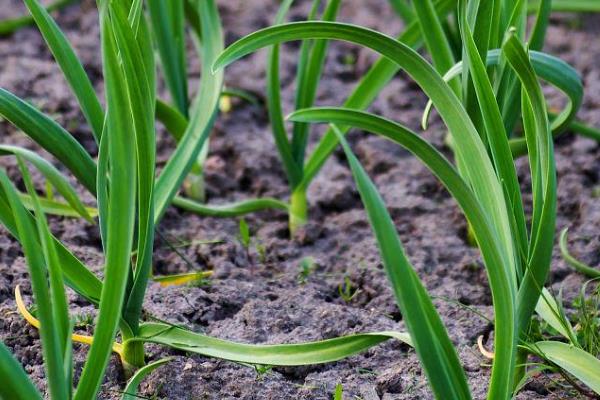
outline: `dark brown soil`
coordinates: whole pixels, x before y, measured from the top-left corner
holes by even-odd
[[[309,190],[311,221],[296,241],[288,240],[286,215],[268,211],[247,217],[255,243],[248,252],[237,242],[238,220],[205,218],[170,209],[159,229],[172,241],[194,241],[181,250],[197,269],[212,269],[216,272],[209,286],[162,288],[155,284],[149,286],[146,307],[150,314],[210,335],[250,343],[286,343],[329,338],[350,333],[405,328],[381,266],[376,246],[347,166],[339,151],[328,163]],[[476,338],[483,334],[491,347],[492,324],[456,302],[460,302],[491,318],[493,313],[486,277],[477,251],[464,243],[465,223],[455,203],[433,176],[415,159],[401,149],[375,137],[356,132],[349,135],[353,147],[384,196],[410,258],[432,296],[463,361],[475,398],[485,398],[490,363],[477,350]],[[251,367],[149,346],[151,360],[174,354],[176,360],[151,375],[142,386],[142,395],[168,399],[330,399],[336,383],[343,384],[346,399],[419,399],[432,397],[413,350],[392,340],[362,354],[337,363],[301,368],[276,368],[261,376]],[[213,133],[207,171],[209,202],[216,203],[259,196],[287,197],[287,188],[263,107],[235,101],[233,111],[220,117]],[[95,146],[75,101],[37,31],[30,27],[0,41],[0,85],[44,109],[95,153]],[[556,143],[559,184],[559,228],[570,226],[573,252],[594,266],[600,262],[599,242],[600,204],[593,194],[599,180],[600,160],[597,142],[567,134]],[[19,245],[4,233],[0,237],[0,336],[40,387],[44,390],[42,358],[37,332],[16,315],[13,291],[17,284],[30,294],[26,267]],[[600,126],[600,44],[597,40],[599,17],[554,17],[546,49],[573,64],[586,80],[586,98],[580,117],[587,122]],[[347,44],[332,44],[318,98],[319,105],[339,105],[376,56]],[[94,1],[86,0],[59,13],[57,20],[75,46],[98,90],[102,91],[98,31]],[[426,99],[404,75],[397,76],[380,95],[371,110],[417,127]],[[249,1],[220,1],[227,43],[272,22],[278,1],[253,0]],[[52,230],[96,272],[103,264],[97,227],[72,219],[52,218]],[[348,0],[343,3],[340,20],[371,27],[389,34],[397,34],[402,27],[384,0]],[[226,70],[226,85],[264,94],[265,52],[261,52],[234,64]],[[571,270],[556,253],[551,276],[554,289],[563,287],[565,298],[572,299],[585,279]],[[286,45],[282,61],[283,98],[287,112],[292,110],[296,45]],[[191,267],[160,241],[156,243],[155,273],[162,274],[186,271]],[[561,391],[542,378],[519,394],[520,399],[574,398],[575,394]],[[100,399],[118,398],[124,383],[116,359],[112,360]],[[0,123],[1,141],[36,148],[8,123]],[[299,265],[304,257],[313,257],[317,266],[304,283],[298,281]],[[93,316],[93,308],[71,293],[71,310],[74,315]],[[359,293],[347,303],[341,298],[338,288],[347,275]],[[443,149],[443,127],[435,122],[424,136]],[[161,136],[159,143],[160,160],[166,161],[173,142]],[[6,7],[0,10],[0,18],[15,14],[17,0],[1,0]],[[305,1],[292,9],[292,19],[304,18],[309,3]],[[2,158],[0,162],[18,182],[14,159]],[[80,370],[85,359],[86,347],[76,346],[76,368]],[[198,80],[198,61],[191,59],[192,89]],[[519,176],[527,177],[527,165],[519,160]],[[220,239],[222,244],[202,244],[197,241]],[[350,54],[357,62],[344,63]],[[315,128],[312,143],[321,131]],[[264,246],[264,258],[257,250]]]

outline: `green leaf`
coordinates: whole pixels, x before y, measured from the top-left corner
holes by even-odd
[[[296,96],[295,105],[296,109],[311,107],[315,100],[319,83],[326,58],[328,44],[328,40],[317,40],[315,41],[304,41],[301,48],[300,53],[297,80]],[[292,154],[297,165],[302,169],[308,140],[309,128],[309,124],[298,123],[294,123],[292,136],[291,147]],[[323,14],[322,21],[335,21],[338,12],[341,4],[341,0],[329,0]],[[315,0],[314,5],[320,2]]]
[[[363,109],[368,107],[374,100],[379,93],[385,86],[396,74],[401,68],[391,60],[385,57],[381,57],[362,78],[344,103],[344,108]],[[328,129],[307,161],[304,170],[302,181],[298,186],[302,188],[306,189],[332,153],[338,145],[337,137],[332,129]],[[420,32],[420,27],[418,22],[413,22],[408,26],[398,38],[399,41],[411,47],[416,48],[420,47],[422,43]],[[456,0],[438,0],[435,4],[438,17],[443,18],[456,6]],[[346,132],[346,128],[340,127],[343,132]]]
[[[123,394],[121,398],[123,400],[136,400],[140,397],[137,394],[139,385],[144,378],[155,370],[161,366],[166,364],[173,360],[173,357],[170,357],[152,362],[143,367],[138,370],[128,382]]]
[[[443,30],[441,22],[437,15],[432,0],[412,1],[413,8],[421,29],[421,33],[425,41],[427,49],[433,60],[433,64],[439,73],[443,74],[451,68],[455,63],[454,57],[447,37]],[[452,85],[455,93],[459,93],[459,84]]]
[[[279,70],[280,50],[280,46],[276,44],[269,49],[266,74],[267,88],[266,86],[267,109],[274,139],[276,145],[289,183],[292,188],[301,180],[302,170],[301,165],[297,164],[292,154],[291,145],[286,130],[282,108]],[[282,2],[275,19],[274,25],[282,24],[293,0],[286,0]]]
[[[514,303],[511,299],[512,289],[508,287],[509,283],[508,277],[503,273],[505,260],[502,248],[493,226],[471,188],[459,174],[451,163],[430,144],[408,128],[384,118],[356,110],[333,108],[314,108],[295,112],[288,118],[301,119],[306,122],[324,122],[358,128],[378,134],[402,146],[419,158],[440,180],[456,200],[472,227],[483,257],[492,289],[505,294],[493,297],[496,316],[495,324],[496,328],[495,349],[506,349],[497,353],[492,373],[499,374],[499,378],[492,377],[490,392],[501,390],[505,392],[507,398],[511,388],[503,380],[511,377],[504,376],[505,370],[498,369],[497,363],[511,363],[515,346],[514,337]],[[500,327],[512,334],[498,337]]]
[[[184,1],[173,1],[149,0],[147,3],[152,28],[157,47],[161,65],[167,86],[171,94],[172,102],[183,116],[187,117],[189,107],[188,98],[186,62],[186,46],[184,26]]]
[[[177,142],[179,142],[183,136],[188,126],[188,121],[186,117],[175,108],[160,100],[157,100],[156,105],[156,117],[165,127],[170,134],[174,137]]]
[[[39,145],[53,155],[70,170],[83,186],[93,194],[96,194],[96,165],[90,156],[80,144],[66,131],[59,125],[51,119],[33,107],[6,90],[0,88],[0,115],[26,134]]]
[[[62,216],[63,217],[80,218],[81,214],[68,204],[64,202],[44,198],[40,198],[39,201],[41,205],[43,212],[48,215]],[[20,198],[25,207],[32,212],[33,209],[33,204],[31,196],[21,193],[20,194]],[[91,207],[85,207],[86,213],[92,218],[98,217],[98,209]]]
[[[161,344],[181,350],[212,357],[238,362],[266,365],[288,366],[311,365],[336,361],[351,356],[390,339],[397,339],[409,345],[412,343],[408,334],[397,332],[381,332],[357,334],[319,341],[295,344],[257,345],[237,343],[208,336],[186,330],[175,326],[159,323],[147,323],[140,326],[140,335],[130,340]]]
[[[552,12],[600,12],[600,3],[595,0],[552,0]],[[534,12],[538,10],[540,0],[536,1],[528,2],[528,9],[530,12]]]
[[[290,209],[288,204],[277,199],[271,198],[262,198],[252,199],[226,204],[213,205],[207,204],[202,204],[186,198],[180,197],[174,197],[172,204],[177,207],[201,215],[217,217],[234,217],[270,209],[282,210],[287,212]]]
[[[91,83],[73,49],[59,27],[48,13],[41,5],[38,0],[23,0],[29,10],[55,59],[60,67],[66,79],[74,93],[82,109],[82,111],[91,128],[97,142],[99,142],[102,131],[104,116],[102,108]]]
[[[495,358],[489,397],[508,398],[511,391],[512,373],[515,365],[516,333],[514,314],[516,289],[515,258],[507,207],[503,197],[503,190],[498,180],[486,150],[476,130],[457,97],[434,69],[420,56],[407,46],[385,35],[368,29],[346,24],[327,22],[299,22],[264,29],[249,35],[232,44],[219,58],[214,65],[214,69],[221,68],[237,59],[262,47],[286,41],[313,38],[339,39],[367,47],[387,57],[402,67],[417,83],[432,100],[451,133],[457,149],[457,154],[464,162],[467,181],[472,187],[490,225],[484,224],[493,231],[492,238],[487,240],[489,246],[494,252],[494,260],[489,259],[488,272],[496,315],[495,347],[505,349]]]
[[[89,352],[75,395],[75,400],[87,400],[95,397],[99,389],[110,354],[121,315],[128,275],[130,270],[130,258],[134,232],[135,212],[136,157],[131,156],[136,152],[133,132],[135,131],[128,99],[127,83],[117,53],[124,50],[117,47],[117,43],[108,11],[108,5],[104,4],[100,11],[100,19],[104,72],[107,101],[107,125],[103,135],[107,136],[108,144],[106,148],[110,165],[110,178],[108,182],[108,203],[105,208],[99,204],[99,210],[107,210],[107,216],[101,215],[106,220],[106,264],[104,272],[104,279],[94,340]]]
[[[3,383],[0,387],[0,398],[6,399],[23,400],[33,400],[37,399],[42,400],[42,396],[31,381],[21,365],[12,355],[3,342],[0,342],[0,374],[3,378]]]
[[[27,191],[31,197],[33,202],[35,212],[38,235],[48,274],[50,292],[53,327],[56,333],[62,354],[71,353],[67,350],[71,345],[70,337],[71,335],[71,324],[69,318],[67,297],[64,287],[63,276],[60,264],[51,232],[40,202],[34,188],[32,179],[21,155],[18,155],[17,158]],[[71,374],[70,370],[65,372],[65,385],[70,395],[71,389],[71,380],[66,381],[66,374]],[[72,362],[63,358],[63,365],[70,365]]]
[[[26,160],[36,167],[38,170],[53,186],[64,198],[73,210],[79,215],[86,219],[89,223],[94,223],[86,208],[79,198],[75,190],[64,176],[50,163],[32,151],[16,146],[4,145],[0,145],[0,156],[5,155],[15,155]]]
[[[520,250],[514,253],[516,267],[521,265],[520,256],[526,252],[528,238],[524,211],[517,174],[510,148],[507,134],[505,130],[500,109],[496,101],[493,89],[484,62],[481,57],[467,20],[467,3],[462,0],[459,3],[459,23],[463,46],[464,59],[463,63],[467,66],[477,100],[476,105],[479,109],[485,131],[485,135],[499,180],[503,183],[505,200],[512,212],[513,223],[511,225],[512,236],[514,241],[514,247]],[[523,272],[514,271],[515,275]]]
[[[545,288],[544,289],[536,307],[537,314],[553,328],[562,335],[573,342],[577,344],[577,338],[574,330],[568,319],[565,316],[562,308],[552,294]]]
[[[565,261],[579,272],[593,279],[600,278],[600,271],[578,260],[572,256],[568,249],[567,240],[568,229],[566,228],[561,231],[559,242],[559,245],[562,257],[566,260]]]
[[[218,111],[218,106],[223,79],[223,73],[211,74],[210,67],[223,47],[223,40],[218,10],[213,0],[207,0],[198,3],[203,40],[201,48],[202,60],[203,65],[202,70],[206,72],[201,75],[200,88],[194,102],[188,127],[177,147],[162,171],[156,183],[155,190],[155,221],[159,220],[166,210],[201,151],[209,135]]]
[[[338,138],[341,143],[353,173],[356,184],[369,218],[370,223],[376,237],[384,266],[393,290],[396,300],[432,389],[437,398],[470,399],[471,397],[463,368],[446,330],[426,290],[404,252],[395,227],[382,199],[374,185],[352,152],[342,134],[338,133]]]
[[[580,380],[598,394],[600,394],[600,360],[581,349],[571,345],[555,341],[542,341],[535,343],[534,348],[540,352],[548,359]]]
[[[136,36],[126,17],[126,9],[116,3],[110,7],[112,27],[114,29],[117,46],[122,60],[123,76],[127,89],[129,108],[132,112],[132,117],[135,139],[135,149],[137,165],[137,203],[138,207],[137,224],[137,250],[133,286],[129,291],[123,317],[135,334],[139,320],[146,287],[151,271],[151,265],[154,236],[154,180],[156,149],[156,144],[154,120],[155,110],[155,89],[151,80],[146,78],[154,75],[154,64],[144,65],[142,54],[143,50],[138,43],[149,42],[149,37],[144,38],[145,31],[140,31]]]
[[[45,370],[50,394],[56,398],[66,398],[69,391],[63,368],[63,349],[64,343],[61,339],[59,331],[54,326],[54,317],[52,307],[53,300],[50,293],[46,276],[47,269],[42,250],[38,241],[38,233],[27,211],[21,203],[17,192],[4,171],[0,171],[0,183],[6,195],[15,223],[26,260],[38,313],[38,318],[41,324],[40,335],[41,336]]]
[[[523,46],[514,35],[508,38],[503,47],[503,51],[508,62],[521,82],[522,89],[523,121],[528,150],[529,162],[532,176],[533,210],[530,239],[527,258],[527,264],[524,277],[520,285],[517,302],[517,321],[520,332],[525,333],[540,296],[540,292],[546,281],[549,272],[554,241],[554,233],[556,222],[556,176],[552,136],[546,108],[546,103],[539,83],[528,55]]]

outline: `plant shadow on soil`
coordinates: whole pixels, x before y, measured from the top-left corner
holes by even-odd
[[[247,217],[254,239],[264,247],[264,256],[252,245],[248,253],[236,240],[238,220],[199,217],[170,208],[159,229],[169,240],[193,242],[180,249],[196,268],[215,270],[209,285],[163,288],[151,283],[146,299],[147,314],[215,336],[250,343],[287,343],[330,338],[351,333],[404,328],[379,259],[377,248],[347,166],[338,150],[309,189],[311,221],[293,242],[287,238],[287,217],[277,212],[265,212]],[[477,350],[476,338],[483,334],[491,347],[493,326],[473,312],[444,299],[456,300],[492,318],[491,299],[478,251],[465,245],[465,222],[453,200],[430,173],[408,153],[378,138],[356,132],[349,134],[351,144],[382,193],[412,261],[436,303],[465,366],[475,398],[484,398],[489,374],[488,363]],[[276,368],[262,375],[250,367],[148,345],[151,360],[174,354],[175,360],[150,375],[141,386],[141,395],[172,399],[330,399],[337,383],[343,383],[345,398],[382,399],[424,399],[432,397],[413,350],[392,340],[363,353],[337,363],[297,368]],[[206,169],[209,202],[216,203],[259,196],[286,197],[287,186],[272,139],[264,107],[235,100],[233,111],[219,118],[213,133]],[[95,145],[76,103],[36,29],[27,28],[0,40],[0,86],[16,93],[52,115],[93,153]],[[600,174],[600,155],[597,142],[567,134],[556,143],[559,184],[559,229],[570,226],[571,250],[588,262],[598,264],[600,204],[592,195]],[[0,335],[41,389],[45,388],[39,335],[15,313],[14,288],[18,283],[30,294],[25,263],[19,245],[2,230],[0,237]],[[545,49],[573,64],[585,79],[586,95],[580,118],[589,123],[600,125],[600,43],[594,30],[600,17],[559,16],[553,18]],[[339,106],[376,56],[339,41],[331,45],[316,103]],[[102,88],[96,11],[93,0],[85,0],[58,13],[58,22],[72,41],[99,92]],[[427,98],[401,73],[382,92],[370,110],[417,127]],[[219,1],[227,43],[270,23],[277,9],[277,1],[252,0],[241,2]],[[73,219],[51,218],[53,232],[98,273],[103,263],[97,227]],[[384,0],[361,1],[345,0],[339,19],[397,35],[402,26]],[[226,85],[264,94],[265,51],[232,64],[226,71]],[[554,290],[563,287],[565,298],[572,299],[585,279],[568,268],[555,251],[551,280]],[[281,64],[284,111],[292,111],[296,44],[284,45]],[[160,240],[156,241],[155,274],[186,272],[190,266]],[[574,394],[559,391],[544,379],[527,386],[518,399],[570,398]],[[124,379],[113,356],[100,397],[104,399],[119,398]],[[1,142],[36,147],[4,121],[0,125]],[[423,135],[443,150],[443,126],[436,120]],[[93,315],[93,308],[70,292],[72,315]],[[299,264],[304,257],[313,257],[317,265],[303,282],[298,282]],[[161,131],[158,144],[160,162],[165,162],[174,143]],[[346,276],[358,292],[350,301],[339,294],[339,288]],[[291,10],[291,19],[302,19],[310,4],[304,0]],[[1,165],[19,182],[14,159],[0,158]],[[78,375],[85,359],[86,348],[76,344],[75,357]],[[199,62],[190,58],[191,88],[198,82]],[[527,177],[527,163],[518,161],[520,177]],[[215,244],[198,244],[198,240],[224,240]],[[15,10],[3,9],[0,17],[8,17]],[[312,129],[314,144],[322,127]],[[17,0],[6,0],[19,9]]]

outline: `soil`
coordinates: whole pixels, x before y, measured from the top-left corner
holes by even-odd
[[[264,212],[246,217],[254,240],[248,251],[237,241],[238,220],[200,217],[171,208],[158,229],[171,242],[189,242],[178,250],[186,256],[187,262],[158,239],[156,245],[155,274],[166,274],[198,269],[215,270],[209,285],[164,288],[150,284],[145,305],[149,314],[209,335],[249,343],[289,343],[330,338],[351,333],[405,329],[382,268],[377,248],[346,162],[339,151],[330,159],[309,190],[310,222],[295,241],[288,238],[286,215],[276,212]],[[477,349],[476,338],[482,334],[491,349],[493,326],[471,310],[492,319],[493,313],[487,279],[477,250],[465,243],[465,221],[452,198],[417,160],[405,151],[374,136],[355,131],[349,135],[351,144],[385,199],[410,258],[432,296],[462,359],[475,399],[485,398],[490,364]],[[337,383],[343,384],[345,399],[427,399],[432,397],[413,349],[391,340],[364,353],[336,363],[298,368],[276,368],[262,375],[250,367],[148,345],[149,360],[174,355],[174,361],[150,375],[141,386],[142,396],[170,399],[330,399]],[[287,197],[287,185],[273,142],[264,106],[234,100],[233,111],[219,117],[213,133],[206,174],[210,204],[261,196]],[[95,144],[75,101],[36,28],[26,28],[0,40],[0,85],[51,114],[95,155]],[[595,197],[600,171],[600,155],[597,142],[567,133],[557,141],[556,152],[559,182],[559,229],[569,226],[572,253],[594,266],[600,262],[600,204]],[[28,271],[19,245],[3,231],[0,242],[0,335],[42,391],[46,388],[38,333],[15,313],[14,288],[19,284],[29,299]],[[600,127],[600,43],[597,39],[600,16],[553,16],[546,49],[570,63],[583,75],[586,88],[585,102],[579,116],[585,121]],[[371,52],[338,42],[331,45],[317,104],[340,105],[376,57]],[[94,0],[85,0],[58,13],[56,19],[74,45],[99,92],[102,88],[97,19]],[[416,129],[427,98],[401,73],[382,92],[370,110],[404,122]],[[247,1],[219,1],[227,43],[271,23],[278,1],[251,0]],[[101,273],[103,263],[98,228],[78,219],[51,218],[52,230],[94,271]],[[394,36],[403,28],[384,0],[345,0],[339,20],[367,26]],[[266,55],[263,51],[237,62],[226,70],[226,85],[263,95]],[[556,251],[550,280],[555,291],[562,287],[568,305],[586,279],[567,266]],[[281,68],[284,110],[292,111],[297,44],[284,45]],[[577,397],[542,377],[519,393],[519,399],[553,399]],[[116,359],[112,358],[99,399],[118,399],[125,382]],[[70,292],[71,312],[81,319],[84,331],[95,312],[91,306]],[[5,121],[0,124],[2,142],[37,148]],[[423,135],[448,154],[443,144],[444,128],[437,120]],[[158,157],[164,164],[174,143],[161,131]],[[21,10],[18,0],[3,0],[0,17],[15,15]],[[305,257],[313,257],[316,266],[304,280],[299,279],[300,263]],[[346,302],[338,291],[347,276],[358,294]],[[303,19],[310,3],[303,0],[291,10],[291,20]],[[4,156],[0,161],[17,183],[20,179],[13,159]],[[76,376],[81,370],[88,349],[75,345]],[[192,90],[196,87],[200,64],[191,58]],[[526,162],[519,160],[519,176],[528,182]],[[315,128],[310,143],[315,143],[323,129]],[[202,243],[217,239],[219,243]]]

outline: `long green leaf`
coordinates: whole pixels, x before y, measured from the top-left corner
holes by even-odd
[[[443,74],[451,68],[455,63],[454,57],[448,39],[443,30],[441,22],[437,15],[432,0],[412,1],[413,8],[421,29],[421,33],[424,39],[427,49],[433,60],[433,64],[439,73]],[[459,87],[456,83],[453,87],[456,93],[459,93]]]
[[[458,173],[451,163],[430,144],[406,127],[378,116],[356,110],[333,108],[315,108],[295,112],[288,118],[295,119],[300,119],[306,122],[326,122],[332,124],[354,127],[378,134],[402,146],[419,158],[440,180],[449,191],[458,203],[472,227],[484,259],[491,285],[495,285],[497,281],[506,293],[504,298],[494,297],[494,307],[496,311],[496,327],[507,325],[511,327],[513,309],[512,301],[504,301],[510,298],[510,289],[502,286],[507,285],[508,279],[502,277],[504,259],[501,245],[488,217],[470,187]],[[495,369],[500,356],[503,358],[511,355],[516,345],[514,338],[504,342],[504,336],[500,342],[496,334],[495,349],[505,349],[501,352],[497,352],[494,367]],[[506,398],[510,392],[509,388],[495,387],[495,382],[492,377],[492,386],[489,393],[503,389]],[[494,393],[489,398],[496,398]],[[506,371],[500,371],[496,373],[501,374]]]
[[[219,58],[215,64],[214,69],[221,68],[237,59],[262,47],[286,41],[313,38],[339,39],[368,47],[387,57],[402,67],[419,85],[432,100],[450,131],[456,144],[457,153],[465,162],[467,178],[492,225],[494,232],[495,245],[500,245],[499,259],[489,265],[488,270],[496,315],[496,348],[507,349],[496,357],[492,373],[492,382],[489,394],[490,398],[505,398],[509,397],[515,360],[516,329],[514,316],[516,285],[514,274],[514,252],[507,210],[500,184],[497,179],[486,150],[477,132],[457,97],[443,81],[440,75],[419,55],[407,46],[389,37],[371,30],[350,25],[330,22],[300,22],[263,29],[248,36],[231,45]]]
[[[206,0],[198,3],[203,40],[201,48],[203,67],[204,72],[201,77],[200,88],[193,105],[189,125],[177,148],[163,169],[156,183],[155,190],[155,221],[159,220],[175,195],[185,177],[192,167],[204,145],[212,128],[218,110],[218,106],[223,79],[223,73],[211,74],[210,67],[223,48],[223,40],[218,10],[213,0]]]
[[[4,145],[0,145],[0,155],[15,155],[24,158],[38,169],[42,174],[65,199],[75,212],[90,222],[94,222],[93,221],[86,208],[80,199],[75,190],[64,176],[50,163],[32,151],[16,146]]]
[[[384,266],[393,290],[396,300],[432,389],[437,398],[470,399],[471,397],[463,368],[446,330],[430,298],[405,253],[392,220],[378,191],[350,149],[348,144],[340,132],[338,138],[342,145],[353,173],[356,184],[369,218],[370,223],[376,237]]]
[[[289,183],[292,188],[300,181],[302,169],[296,162],[292,154],[290,141],[289,141],[284,121],[281,98],[280,78],[279,74],[280,46],[276,44],[269,49],[266,75],[267,86],[266,90],[267,94],[267,107],[273,136]],[[283,23],[285,16],[294,0],[286,0],[282,2],[273,24],[277,25]]]
[[[381,57],[362,78],[344,103],[345,108],[364,109],[373,102],[376,97],[383,88],[396,74],[401,68],[391,60],[385,57]],[[338,144],[337,138],[332,129],[328,129],[307,161],[305,167],[301,183],[298,186],[303,189],[307,188],[335,149]],[[422,43],[418,22],[412,22],[403,32],[398,38],[399,41],[411,47],[416,48],[420,47]],[[437,14],[440,18],[446,17],[456,4],[456,0],[438,0],[435,5]],[[344,132],[346,128],[339,127]]]
[[[361,352],[380,343],[390,339],[396,339],[412,346],[412,342],[408,334],[393,331],[357,334],[314,342],[294,344],[270,345],[258,345],[237,343],[208,336],[193,332],[174,326],[158,323],[147,323],[140,326],[140,335],[132,340],[162,344],[181,350],[232,361],[254,364],[288,366],[309,365],[336,361]]]
[[[26,188],[33,201],[36,218],[36,222],[39,240],[47,269],[50,289],[51,307],[52,311],[53,327],[56,333],[62,355],[71,353],[66,349],[71,346],[70,335],[71,324],[69,319],[67,298],[64,286],[63,275],[51,232],[40,202],[34,188],[32,179],[26,166],[21,156],[17,156],[18,163],[21,170]],[[71,392],[71,382],[66,380],[65,375],[65,383],[67,391]],[[63,358],[63,365],[70,365],[71,361]],[[72,373],[68,371],[69,376]]]
[[[552,0],[552,12],[600,12],[600,3],[595,0]],[[529,12],[536,12],[538,9],[540,0],[536,1],[528,2],[528,8]]]
[[[91,128],[97,142],[99,142],[102,131],[104,116],[102,108],[91,83],[73,49],[59,27],[38,0],[24,0],[47,44],[75,95],[82,109],[82,111]]]
[[[527,244],[527,235],[525,217],[518,178],[502,118],[484,62],[481,58],[480,54],[467,21],[467,3],[462,0],[459,3],[459,22],[465,58],[463,62],[470,72],[474,91],[477,97],[477,102],[483,121],[483,125],[486,132],[486,137],[498,177],[503,184],[506,203],[510,205],[514,222],[511,226],[516,249],[520,250],[514,253],[516,267],[521,266],[520,256],[526,252]],[[512,272],[517,276],[522,272],[516,270]]]
[[[108,6],[105,2],[100,11],[102,49],[107,102],[107,125],[104,135],[108,135],[108,149],[110,166],[110,174],[106,223],[107,230],[106,263],[95,336],[75,394],[75,400],[87,400],[95,397],[99,389],[110,355],[121,313],[130,266],[130,260],[135,218],[135,200],[136,162],[134,137],[131,133],[134,129],[124,75],[118,55],[118,49],[108,10]]]
[[[68,389],[63,368],[63,344],[61,340],[59,331],[54,328],[54,319],[52,307],[52,301],[49,290],[46,275],[47,270],[42,250],[37,239],[38,235],[35,226],[32,222],[27,211],[21,203],[17,192],[4,171],[0,171],[0,181],[13,214],[15,222],[26,259],[41,326],[40,333],[44,358],[44,364],[50,393],[53,397],[61,399],[67,398]]]
[[[544,285],[550,268],[556,220],[556,176],[552,136],[544,97],[529,57],[523,46],[515,36],[510,36],[503,47],[503,51],[509,63],[520,80],[522,87],[523,118],[532,178],[533,206],[533,213],[531,225],[531,233],[526,272],[519,288],[517,316],[519,330],[524,333],[529,325],[530,319],[538,301],[541,289]]]
[[[85,188],[89,190],[92,194],[96,193],[95,173],[96,167],[94,161],[81,145],[65,130],[59,125],[41,112],[9,92],[0,88],[0,115],[16,126],[43,148],[52,154],[73,173]]]
[[[297,84],[295,105],[296,109],[311,107],[315,100],[319,83],[326,58],[328,44],[328,40],[317,40],[315,41],[304,41],[302,49],[309,49],[305,58],[301,57],[298,63],[305,63],[297,68],[299,71]],[[291,146],[292,153],[297,164],[302,170],[308,140],[309,128],[309,124],[294,123]],[[322,21],[335,21],[338,12],[341,4],[341,0],[329,0],[322,17]]]
[[[182,197],[174,197],[172,204],[176,207],[202,215],[217,217],[233,217],[247,214],[270,209],[276,209],[286,211],[290,210],[288,204],[279,200],[272,198],[260,198],[241,201],[227,204],[219,205],[202,204]]]
[[[184,26],[184,1],[173,1],[149,0],[147,3],[155,39],[157,46],[163,73],[172,98],[173,103],[177,108],[180,113],[187,117],[189,112],[187,81],[186,58],[186,48]]]
[[[111,7],[111,19],[119,52],[121,56],[124,77],[127,87],[129,105],[132,115],[136,146],[138,214],[137,219],[138,232],[137,237],[137,252],[133,286],[130,291],[123,314],[124,318],[135,333],[139,320],[143,301],[148,279],[150,275],[154,234],[154,180],[156,144],[154,120],[155,108],[155,89],[152,82],[147,80],[147,76],[153,76],[154,65],[146,66],[142,63],[142,50],[138,44],[143,41],[143,31],[136,36],[126,17],[125,8],[116,4]],[[152,70],[145,70],[148,66]],[[147,36],[146,41],[150,42]]]

